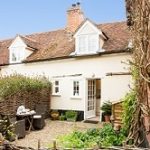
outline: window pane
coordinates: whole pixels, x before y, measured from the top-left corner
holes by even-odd
[[[96,51],[97,49],[96,50],[97,46],[97,39],[95,35],[90,35],[88,38],[88,51]]]
[[[12,61],[16,61],[17,59],[14,53],[12,53]]]
[[[84,52],[86,49],[86,37],[84,36],[80,36],[79,39],[79,52]]]
[[[55,87],[55,93],[59,93],[59,87]]]
[[[55,81],[55,85],[59,85],[59,81]]]
[[[73,95],[75,96],[79,96],[79,81],[74,81],[73,84]]]

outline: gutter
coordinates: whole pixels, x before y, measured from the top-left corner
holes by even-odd
[[[4,64],[0,64],[0,66],[5,66],[12,65],[21,64],[26,63],[24,64],[38,62],[48,61],[61,60],[65,59],[78,58],[86,58],[90,57],[101,56],[111,54],[127,53],[131,53],[131,50],[129,49],[125,49],[123,50],[118,50],[104,51],[96,54],[82,55],[74,55],[70,56],[69,54],[69,56],[65,56],[52,58],[39,59],[35,60],[25,60],[19,63],[15,63],[9,64],[10,63]]]

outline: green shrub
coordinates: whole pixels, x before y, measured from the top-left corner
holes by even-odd
[[[38,76],[33,78],[24,76],[23,75],[16,74],[12,75],[3,77],[0,77],[0,99],[2,99],[10,95],[12,95],[18,92],[23,90],[26,91],[35,90],[39,90],[43,88],[50,88],[51,86],[50,82],[44,77],[42,77]]]
[[[65,115],[67,119],[76,119],[77,117],[77,112],[72,110],[69,110],[65,112]]]
[[[64,121],[66,118],[67,117],[63,114],[62,114],[59,116],[59,120]]]
[[[104,102],[102,105],[101,109],[105,115],[111,115],[112,107],[112,103],[108,101],[109,102]]]
[[[127,133],[128,131],[130,126],[132,122],[131,123],[133,116],[134,118],[134,114],[136,107],[136,92],[133,90],[131,91],[125,95],[125,97],[123,99],[123,124],[124,128],[126,131]]]
[[[88,129],[87,131],[83,132],[79,131],[75,131],[67,135],[60,136],[58,137],[58,141],[64,149],[65,148],[74,148],[72,147],[79,148],[92,148],[96,146],[102,147],[117,146],[121,146],[123,141],[124,141],[126,137],[125,138],[125,133],[123,129],[121,129],[119,133],[116,133],[113,128],[111,124],[107,124],[102,128],[98,128]]]

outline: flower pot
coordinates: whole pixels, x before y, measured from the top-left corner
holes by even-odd
[[[104,115],[105,122],[110,122],[110,115]]]
[[[75,122],[76,120],[76,118],[67,118],[67,121]]]
[[[50,113],[52,120],[58,120],[59,118],[59,112],[51,112],[51,115]]]

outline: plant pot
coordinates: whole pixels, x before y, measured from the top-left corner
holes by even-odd
[[[52,112],[51,115],[52,120],[58,120],[59,118],[59,113],[55,112]]]
[[[67,118],[67,121],[75,122],[76,120],[76,118]]]
[[[105,122],[110,122],[110,115],[104,115]]]

